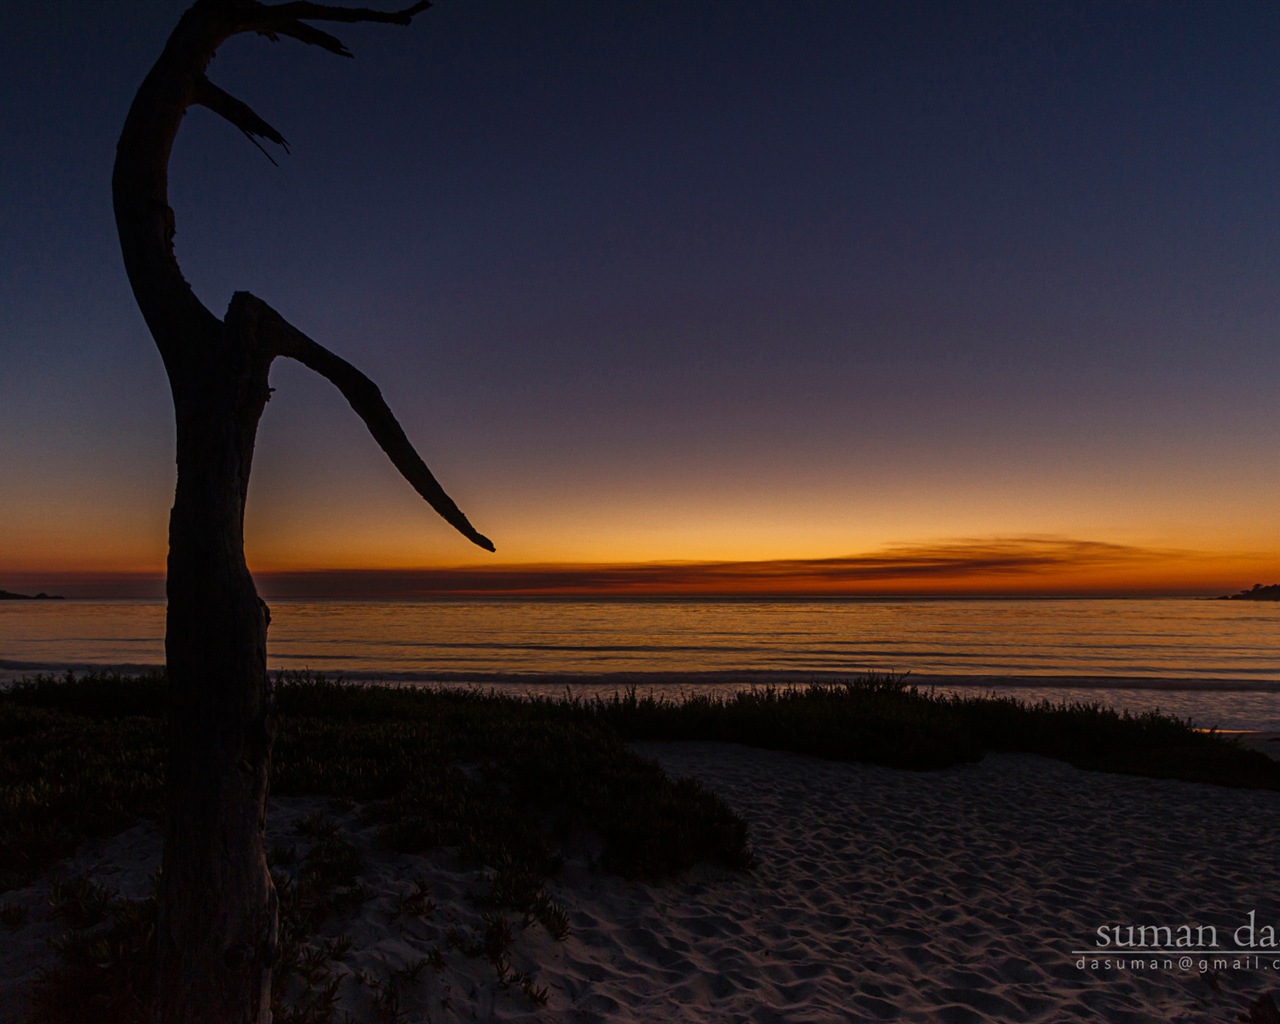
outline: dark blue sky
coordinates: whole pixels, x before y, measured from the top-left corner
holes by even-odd
[[[379,381],[439,476],[507,561],[805,558],[956,539],[1039,536],[1201,551],[1274,566],[1280,242],[1280,7],[1267,3],[898,3],[441,0],[410,27],[338,27],[354,62],[287,40],[233,39],[209,74],[281,130],[293,146],[275,168],[232,128],[202,109],[188,115],[171,166],[179,259],[198,293],[219,313],[234,289],[249,289]],[[186,3],[60,1],[0,8],[0,115],[6,128],[0,165],[0,569],[159,567],[172,484],[170,412],[162,372],[121,272],[108,196],[114,140],[132,94]],[[295,366],[278,365],[256,466],[248,542],[260,568],[450,565],[480,558],[427,516],[329,386]]]

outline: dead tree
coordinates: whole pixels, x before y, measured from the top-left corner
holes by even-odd
[[[341,41],[311,22],[373,22],[408,25],[426,1],[391,13],[302,1],[268,5],[252,0],[198,0],[183,16],[132,102],[118,145],[113,178],[114,208],[124,261],[135,297],[162,357],[171,387],[176,419],[177,488],[170,521],[167,590],[166,656],[171,702],[163,869],[158,896],[156,1020],[168,1024],[252,1024],[268,1020],[276,925],[275,895],[265,861],[263,839],[273,727],[271,687],[266,670],[267,608],[258,596],[243,554],[243,518],[257,425],[269,397],[268,372],[275,357],[292,357],[329,380],[340,390],[397,468],[434,509],[472,542],[492,550],[437,482],[406,437],[375,385],[354,367],[290,325],[267,304],[246,292],[237,292],[221,320],[202,304],[183,277],[173,251],[174,217],[167,196],[168,159],[186,109],[200,104],[227,120],[253,141],[287,147],[282,135],[245,104],[210,81],[205,72],[219,45],[239,32],[289,38],[350,57]]]

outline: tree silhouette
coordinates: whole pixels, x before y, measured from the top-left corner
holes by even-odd
[[[439,514],[474,543],[492,550],[441,487],[413,448],[375,385],[360,371],[289,324],[265,302],[246,292],[236,292],[221,320],[202,304],[183,277],[173,251],[174,217],[167,196],[168,158],[183,116],[191,105],[204,106],[227,120],[261,148],[264,141],[288,149],[284,137],[243,102],[214,85],[204,74],[219,45],[239,32],[289,38],[349,57],[343,42],[309,22],[371,22],[406,25],[430,4],[423,2],[391,12],[304,2],[265,4],[252,0],[198,0],[181,19],[135,96],[119,140],[113,176],[113,202],[125,266],[138,305],[162,357],[171,387],[176,419],[177,488],[170,521],[167,585],[166,660],[170,691],[170,727],[163,868],[158,894],[156,1020],[168,1024],[248,1024],[269,1019],[271,970],[276,948],[276,899],[262,848],[273,728],[271,688],[266,669],[267,606],[259,599],[243,555],[243,517],[257,426],[269,396],[268,371],[276,357],[292,357],[335,384],[401,473]]]

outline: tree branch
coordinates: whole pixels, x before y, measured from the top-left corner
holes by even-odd
[[[245,103],[227,93],[201,74],[194,82],[192,101],[218,114],[236,127],[275,164],[274,160],[258,142],[257,138],[263,138],[282,147],[287,154],[290,147],[280,132],[263,119]]]
[[[335,36],[304,23],[308,20],[354,23],[367,22],[408,25],[417,14],[432,5],[426,0],[396,11],[379,11],[366,8],[341,7],[302,0],[270,6],[255,3],[251,16],[244,23],[244,28],[253,30],[274,40],[283,35],[310,45],[315,45],[339,56],[352,57],[351,51]]]
[[[466,517],[437,481],[409,440],[376,386],[366,375],[295,328],[267,304],[249,293],[237,292],[233,297],[227,320],[246,315],[257,320],[261,337],[271,354],[292,358],[318,373],[336,386],[363,421],[373,437],[402,475],[439,515],[472,542],[489,551],[495,550],[493,543],[473,528]]]
[[[431,4],[425,1],[400,10],[371,10],[367,8],[335,8],[326,4],[304,3],[278,4],[271,6],[256,3],[252,10],[252,18],[247,20],[241,30],[250,29],[275,41],[281,36],[288,36],[311,46],[317,46],[339,56],[354,56],[341,39],[303,21],[310,20],[317,22],[377,22],[383,24],[409,24],[415,15],[425,11]]]
[[[415,16],[431,6],[430,0],[421,0],[408,7],[393,11],[380,11],[367,8],[334,6],[305,0],[290,2],[274,5],[260,5],[253,20],[268,25],[274,25],[301,20],[315,20],[351,23],[370,22],[388,24],[409,25]]]
[[[279,35],[285,35],[307,44],[317,46],[337,55],[350,58],[354,56],[341,40],[330,34],[299,21],[295,21],[281,24],[268,34],[273,40]]]

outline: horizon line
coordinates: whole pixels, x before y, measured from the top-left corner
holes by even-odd
[[[1057,537],[1009,537],[989,539],[965,539],[925,545],[894,545],[872,553],[819,558],[779,558],[752,560],[613,562],[540,562],[458,566],[261,569],[253,574],[264,596],[273,599],[310,598],[550,598],[658,597],[789,599],[829,598],[1208,597],[1232,594],[1248,584],[1229,582],[1227,570],[1206,571],[1216,556],[1188,550],[1151,548]],[[7,587],[86,597],[163,597],[165,573],[156,570],[9,573]]]

